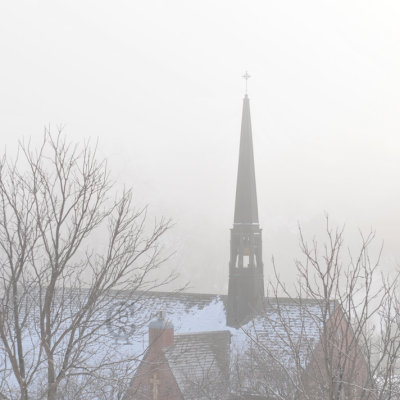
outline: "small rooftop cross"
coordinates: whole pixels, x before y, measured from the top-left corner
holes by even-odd
[[[247,71],[245,71],[245,74],[241,77],[244,78],[246,83],[245,84],[245,93],[247,96],[248,80],[251,76],[249,75]]]
[[[150,379],[150,382],[153,386],[153,400],[158,400],[158,385],[160,384],[160,380],[156,378],[158,378],[156,373],[154,373],[153,378]]]

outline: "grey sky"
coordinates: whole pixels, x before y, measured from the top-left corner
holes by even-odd
[[[191,279],[193,291],[226,291],[229,253],[229,229],[232,224],[241,112],[244,83],[240,77],[247,68],[252,77],[249,82],[261,226],[264,230],[264,256],[266,275],[270,272],[270,257],[274,254],[284,277],[293,277],[293,259],[298,255],[296,226],[299,220],[310,235],[321,226],[323,212],[327,211],[335,222],[346,223],[351,243],[358,229],[376,228],[378,240],[385,240],[384,266],[392,269],[400,260],[400,111],[400,1],[317,0],[255,1],[145,1],[103,0],[37,1],[0,2],[0,128],[2,143],[12,153],[18,138],[32,136],[35,140],[41,137],[44,125],[63,126],[70,139],[99,138],[99,148],[119,182],[135,186],[139,204],[151,203],[152,214],[171,216],[177,224],[167,240],[178,252],[171,263],[181,271],[183,280]]]

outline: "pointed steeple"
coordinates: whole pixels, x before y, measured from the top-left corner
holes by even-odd
[[[227,325],[237,328],[246,323],[262,309],[264,296],[264,286],[262,252],[262,233],[259,225],[254,160],[249,98],[246,93],[243,102],[241,132],[237,181],[235,206],[234,223],[231,230],[228,297],[227,312]],[[248,74],[246,73],[245,78],[247,83]]]
[[[237,178],[236,195],[234,221],[235,224],[253,224],[258,223],[258,212],[256,186],[254,160],[251,122],[249,98],[246,93],[243,102],[239,158],[238,171]]]

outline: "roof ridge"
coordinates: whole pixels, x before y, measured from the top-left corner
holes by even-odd
[[[205,331],[189,332],[185,333],[181,333],[175,334],[175,337],[187,336],[196,335],[206,335],[220,333],[229,333],[231,336],[231,334],[230,330],[226,329],[224,330]]]

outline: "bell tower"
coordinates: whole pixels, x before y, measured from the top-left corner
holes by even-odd
[[[249,99],[246,92],[243,103],[239,157],[234,218],[233,228],[231,229],[228,296],[227,325],[237,328],[248,322],[263,305],[264,291],[262,249],[262,232],[259,225],[256,186],[252,134]],[[247,83],[248,76],[246,72],[245,78]]]

